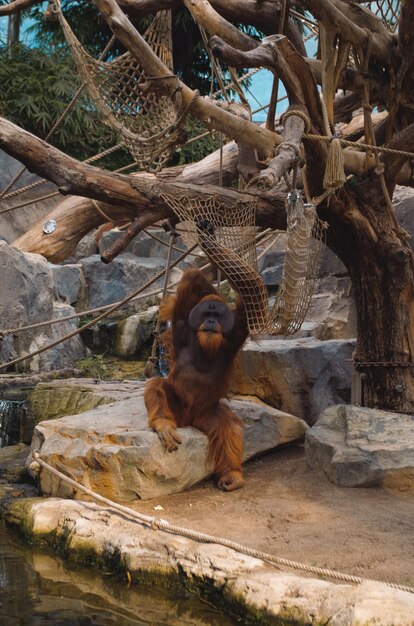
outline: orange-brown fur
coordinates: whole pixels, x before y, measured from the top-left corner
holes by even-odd
[[[154,378],[147,381],[144,397],[148,412],[149,425],[156,430],[168,452],[177,449],[181,440],[175,428],[191,425],[206,433],[209,439],[208,459],[213,463],[219,486],[226,491],[242,487],[243,430],[241,421],[222,400],[228,393],[231,368],[235,355],[248,335],[243,303],[238,303],[234,312],[234,326],[227,334],[222,332],[221,319],[217,322],[216,332],[205,332],[202,322],[196,333],[191,330],[188,323],[190,312],[199,302],[224,301],[199,270],[188,270],[178,285],[176,297],[167,301],[160,312],[163,321],[172,319],[172,331],[168,340],[171,344],[170,371],[167,378]]]

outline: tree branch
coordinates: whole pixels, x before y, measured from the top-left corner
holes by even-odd
[[[273,154],[275,147],[280,143],[281,139],[278,135],[240,118],[237,118],[219,107],[207,98],[197,97],[197,93],[178,80],[184,107],[191,107],[191,113],[200,119],[210,128],[214,128],[221,131],[238,142],[246,144]],[[94,0],[94,4],[98,7],[107,23],[116,36],[138,61],[148,76],[155,77],[163,77],[173,75],[157,56],[152,49],[134,27],[118,6],[115,0]]]
[[[305,129],[305,123],[303,118],[293,113],[297,107],[290,107],[288,110],[290,114],[283,123],[284,128],[283,135],[283,141],[278,148],[276,156],[271,160],[266,169],[261,172],[258,179],[257,184],[258,189],[265,191],[274,188],[278,183],[282,176],[288,172],[293,165],[299,161],[301,150],[302,136]]]
[[[409,170],[411,181],[407,184],[414,185],[413,176],[412,163],[407,161],[407,157],[384,153],[383,154],[381,159],[384,164],[384,175],[388,186],[393,187],[398,181],[401,170]],[[392,140],[385,147],[410,152],[414,152],[414,122],[392,138]]]
[[[394,45],[394,38],[380,21],[369,11],[355,4],[348,4],[340,0],[299,0],[298,4],[310,11],[317,20],[322,22],[328,29],[335,31],[348,42],[357,47],[367,47],[369,35],[365,29],[367,29],[376,35],[372,40],[372,49],[371,56],[377,58],[387,68],[391,62],[391,51]]]
[[[233,211],[240,201],[257,203],[258,225],[264,227],[285,228],[284,196],[279,192],[265,194],[255,191],[244,192],[208,184],[196,185],[191,182],[191,167],[194,179],[199,182],[200,164],[194,164],[174,179],[167,175],[159,176],[143,173],[130,176],[113,173],[79,162],[8,121],[0,118],[0,147],[24,164],[31,171],[54,182],[62,193],[88,197],[106,203],[99,206],[115,220],[123,218],[134,219],[137,215],[142,220],[143,227],[174,215],[162,194],[179,195],[186,198],[208,199],[212,196],[219,198],[224,210]],[[44,235],[41,227],[45,217],[14,244],[21,249],[38,252],[55,261],[63,260],[81,237],[104,221],[103,216],[93,208],[90,202],[82,198],[78,203],[72,198],[67,198],[63,211],[58,207],[49,217],[58,216],[59,228],[50,235]],[[65,237],[65,227],[76,231],[76,235]],[[231,145],[229,151],[231,160],[235,166],[234,149]],[[65,252],[62,258],[62,248]]]
[[[210,41],[210,46],[214,56],[235,67],[267,67],[276,73],[282,81],[287,92],[290,104],[302,105],[307,109],[313,125],[319,132],[322,127],[322,115],[319,98],[315,81],[309,66],[302,56],[298,54],[289,41],[284,35],[275,35],[266,39],[263,43],[252,50],[245,52],[238,50],[227,44],[218,37],[213,37]]]
[[[226,20],[215,10],[207,0],[182,0],[191,14],[196,23],[200,25],[211,35],[216,35],[234,47],[244,51],[252,50],[261,42],[254,39],[241,31]]]
[[[0,6],[0,17],[5,16],[11,15],[36,4],[40,3],[41,0],[14,0],[7,4]]]
[[[279,32],[280,0],[243,0],[242,4],[237,0],[211,0],[209,5],[224,18],[234,24],[243,24],[253,26],[267,35]],[[160,10],[172,9],[177,11],[181,6],[181,0],[118,0],[119,6],[133,19],[139,19]],[[292,21],[287,22],[286,34],[301,54],[306,54],[303,42],[297,27]]]
[[[412,75],[414,64],[414,45],[413,41],[414,23],[414,4],[409,0],[402,0],[401,5],[401,10],[398,31],[398,49],[401,62],[398,73],[398,78],[401,85],[407,75],[410,82],[406,85],[404,84],[405,90],[411,94],[413,85]]]

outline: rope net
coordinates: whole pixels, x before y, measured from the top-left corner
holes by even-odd
[[[294,191],[287,196],[287,240],[284,267],[280,286],[274,303],[270,308],[266,287],[258,271],[255,237],[255,224],[256,202],[237,202],[232,209],[226,208],[212,195],[205,198],[162,194],[163,198],[180,219],[186,232],[187,243],[197,243],[224,274],[243,299],[250,333],[254,335],[260,334],[289,335],[299,330],[308,310],[319,265],[319,258],[324,238],[325,224],[318,218],[314,204],[304,204],[301,193]]]
[[[173,102],[169,97],[151,92],[151,83],[134,57],[128,52],[111,61],[96,60],[87,53],[73,32],[62,12],[59,0],[55,0],[54,6],[62,29],[81,77],[85,83],[90,96],[103,116],[105,123],[117,132],[122,142],[131,153],[140,169],[156,172],[160,170],[169,158],[182,137],[181,128],[185,115],[182,109],[180,93],[177,89]],[[169,11],[159,11],[145,33],[144,38],[167,67],[172,70],[171,16]],[[172,76],[168,80],[178,80]]]
[[[374,14],[378,16],[384,24],[391,32],[395,32],[397,30],[401,4],[400,0],[376,0],[366,3],[367,8],[371,10]]]

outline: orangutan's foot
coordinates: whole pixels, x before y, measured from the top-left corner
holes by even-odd
[[[236,490],[242,488],[244,484],[244,480],[241,472],[237,470],[229,470],[221,475],[218,481],[218,488],[225,491],[231,491]]]

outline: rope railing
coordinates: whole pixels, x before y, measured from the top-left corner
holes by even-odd
[[[30,465],[30,469],[34,472],[39,472],[43,468],[64,482],[99,502],[108,506],[115,511],[129,516],[139,523],[144,524],[154,530],[160,530],[172,534],[181,536],[199,542],[221,545],[244,555],[259,559],[272,565],[282,566],[296,570],[345,582],[360,584],[367,582],[380,583],[392,588],[414,594],[414,587],[385,581],[379,581],[356,576],[326,568],[322,568],[287,559],[255,549],[221,537],[214,536],[172,524],[165,520],[158,517],[145,515],[123,505],[117,503],[95,492],[61,472],[40,458],[39,452],[34,452],[33,457],[34,459]]]

